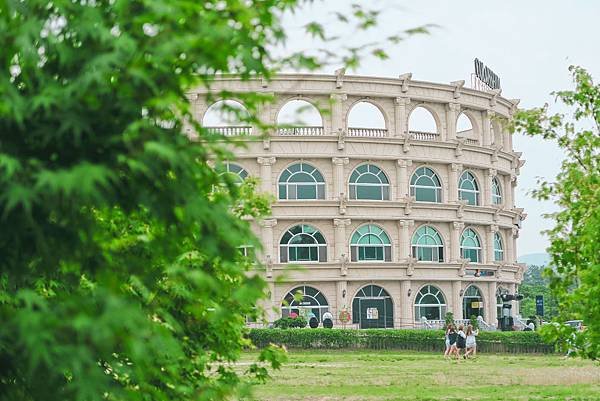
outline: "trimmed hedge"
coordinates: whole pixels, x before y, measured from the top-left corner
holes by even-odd
[[[248,336],[254,345],[261,348],[273,343],[291,348],[304,349],[391,349],[444,352],[445,347],[443,330],[428,330],[370,329],[364,330],[334,329],[251,329]],[[481,332],[477,338],[478,351],[489,353],[554,353],[554,346],[545,343],[537,332]]]

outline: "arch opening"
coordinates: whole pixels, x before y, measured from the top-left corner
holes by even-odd
[[[295,262],[327,262],[327,245],[324,237],[321,232],[312,226],[304,224],[300,224],[292,227],[285,232],[280,241],[280,263]]]
[[[446,307],[447,307],[445,298],[442,292],[438,287],[431,285],[424,285],[415,298],[414,306],[415,308],[415,319],[419,321],[424,318],[428,320],[443,320],[446,313]]]
[[[284,104],[277,114],[278,135],[324,135],[322,116],[316,106],[305,100],[299,99],[293,99]]]
[[[320,323],[324,313],[328,312],[329,306],[326,297],[316,288],[309,286],[298,286],[287,293],[281,304],[281,317],[288,317],[294,314],[301,316],[303,316],[308,322],[312,316],[317,318]]]
[[[252,127],[248,124],[249,113],[242,103],[234,100],[221,100],[212,104],[206,111],[202,120],[202,126],[210,131],[229,136],[234,135],[248,135],[252,133]]]
[[[393,303],[390,295],[385,289],[377,285],[370,284],[363,287],[359,290],[353,299],[352,304],[352,317],[353,323],[358,324],[361,329],[376,328],[393,328],[394,320],[394,316]]]
[[[463,319],[470,319],[472,316],[485,318],[484,315],[484,305],[483,298],[481,292],[478,287],[474,285],[470,285],[465,291],[463,297]]]
[[[470,117],[465,113],[461,112],[457,119],[456,126],[456,134],[457,138],[465,138],[467,143],[474,144],[478,143],[478,138],[476,133],[472,122]]]
[[[439,132],[437,123],[431,111],[422,106],[417,106],[410,114],[408,122],[408,128],[409,132],[415,139],[433,141],[438,140]]]
[[[387,136],[387,131],[385,118],[381,110],[373,104],[367,101],[359,101],[349,111],[347,119],[348,133],[349,136],[357,136],[380,137]]]

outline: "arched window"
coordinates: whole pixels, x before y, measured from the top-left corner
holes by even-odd
[[[233,178],[236,183],[241,184],[247,178],[248,174],[248,172],[242,167],[234,163],[230,163],[229,162],[225,163],[225,170],[222,174],[228,174]]]
[[[351,261],[380,261],[391,262],[391,243],[389,237],[385,231],[376,225],[368,224],[357,229],[352,236],[351,241]]]
[[[498,205],[502,204],[502,195],[501,186],[499,181],[497,177],[492,178],[492,203],[496,205]]]
[[[280,109],[277,118],[278,131],[279,135],[323,135],[323,123],[321,115],[318,109],[312,104],[304,100],[296,99],[288,102]]]
[[[226,135],[238,135],[251,133],[251,127],[248,122],[249,115],[245,107],[239,102],[232,100],[221,100],[211,105],[207,110],[203,117],[202,124],[204,128]]]
[[[483,298],[479,289],[479,288],[471,284],[465,291],[463,297],[463,319],[469,319],[473,316],[477,317],[480,316],[484,317],[484,307]]]
[[[481,243],[479,237],[475,231],[471,228],[467,228],[467,229],[463,231],[461,238],[460,246],[461,256],[464,259],[468,259],[474,263],[479,263],[481,260]]]
[[[456,124],[456,136],[459,138],[465,138],[471,141],[476,142],[478,138],[475,131],[471,120],[468,115],[463,112],[458,116]]]
[[[393,305],[391,297],[387,291],[381,287],[376,285],[367,285],[358,291],[352,302],[352,319],[353,323],[358,324],[360,328],[393,328],[394,317],[393,316]]]
[[[379,137],[388,135],[387,134],[385,119],[380,109],[372,103],[365,101],[360,101],[353,106],[348,114],[347,123],[349,136],[374,136]]]
[[[502,261],[504,260],[504,256],[503,243],[501,236],[497,231],[494,235],[494,260],[497,261]]]
[[[291,165],[282,172],[279,178],[279,199],[298,200],[313,200],[325,198],[325,183],[322,174],[316,168],[309,164],[301,162]]]
[[[415,319],[420,320],[423,316],[428,320],[439,320],[444,319],[446,311],[446,302],[443,293],[436,287],[432,285],[426,285],[421,288],[415,299]]]
[[[384,172],[379,168],[370,164],[365,164],[357,167],[351,174],[349,187],[350,199],[375,200],[389,200],[389,181]]]
[[[327,247],[326,242],[322,234],[312,226],[303,224],[294,226],[285,232],[280,241],[280,263],[293,262],[327,262]]]
[[[424,107],[418,106],[410,114],[408,124],[409,133],[417,140],[437,140],[438,136],[438,129],[436,121],[432,113]]]
[[[438,232],[433,227],[427,226],[422,226],[417,229],[412,238],[412,256],[416,258],[419,261],[444,262],[443,251],[444,249],[442,240]]]
[[[313,287],[307,286],[300,286],[289,291],[283,300],[281,305],[282,317],[286,317],[293,313],[305,317],[308,321],[313,314],[321,323],[323,314],[328,311],[328,303],[325,297],[320,291]]]
[[[418,167],[411,178],[410,187],[410,195],[415,197],[416,201],[441,203],[441,182],[436,173],[428,167]]]
[[[468,205],[479,205],[479,188],[476,180],[473,174],[468,171],[464,171],[459,180],[459,200],[466,200]]]

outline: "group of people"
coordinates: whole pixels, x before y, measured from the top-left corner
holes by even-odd
[[[464,327],[461,323],[457,328],[454,324],[448,324],[445,334],[445,340],[446,348],[444,354],[445,358],[451,358],[455,356],[460,361],[461,355],[465,359],[476,356],[476,337],[478,334],[478,330],[474,330],[472,325],[468,324],[465,332]]]

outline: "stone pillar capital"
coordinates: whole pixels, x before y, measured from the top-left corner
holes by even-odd
[[[257,160],[258,164],[262,165],[263,166],[271,166],[276,162],[276,158],[272,156],[268,157],[258,157]]]
[[[511,231],[511,235],[515,238],[518,238],[519,236],[519,232],[517,228],[516,227],[512,227]]]
[[[453,222],[453,230],[458,231],[462,230],[464,228],[465,224],[462,222]]]
[[[349,162],[349,158],[345,157],[342,158],[338,157],[333,157],[332,159],[332,163],[339,166],[348,164]]]
[[[345,218],[342,219],[338,218],[334,218],[333,221],[333,223],[335,227],[345,227],[350,225],[351,223],[351,219]]]
[[[398,158],[397,163],[400,168],[406,168],[412,166],[412,160],[400,159],[399,160]]]
[[[485,110],[484,113],[484,117],[490,119],[494,118],[496,114],[496,112],[492,110]]]
[[[396,97],[395,99],[395,103],[399,105],[403,105],[406,106],[411,103],[409,102],[411,101],[410,98],[406,97]]]
[[[490,168],[486,170],[486,174],[490,177],[493,177],[497,175],[497,170],[492,168]]]
[[[489,233],[495,233],[499,231],[499,229],[498,225],[495,225],[493,224],[487,227]]]
[[[414,225],[414,220],[410,220],[402,219],[404,220],[399,220],[398,223],[401,228],[406,228],[410,227]]]
[[[267,228],[272,228],[277,225],[277,219],[265,219],[259,222],[259,223],[262,227]]]
[[[451,169],[453,172],[462,171],[463,167],[463,165],[458,163],[452,163],[451,165]]]
[[[330,95],[330,99],[337,102],[341,102],[347,100],[347,94],[344,93],[344,94],[335,93]]]
[[[461,104],[452,102],[447,104],[447,107],[449,111],[452,111],[456,113],[460,112],[461,108]]]

